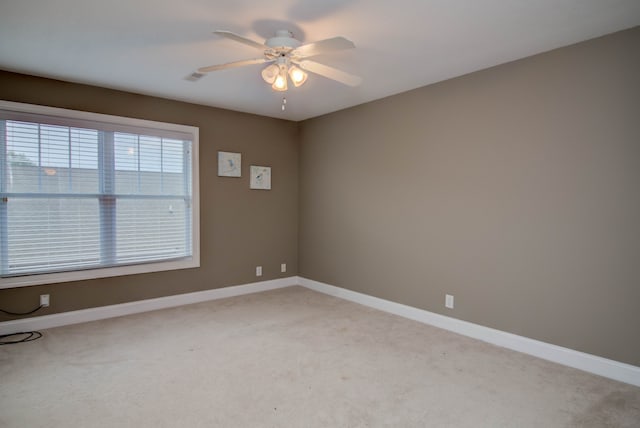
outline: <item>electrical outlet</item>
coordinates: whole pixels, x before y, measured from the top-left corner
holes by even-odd
[[[454,307],[454,296],[452,295],[446,294],[445,299],[445,306],[446,308],[453,309]]]
[[[287,263],[282,263],[281,266],[281,271],[282,273],[286,272],[287,269],[286,264]]]
[[[262,276],[262,266],[257,266],[256,269],[256,276],[258,277]]]
[[[50,303],[50,295],[48,294],[42,294],[44,295],[40,295],[40,306],[45,307],[49,307]]]

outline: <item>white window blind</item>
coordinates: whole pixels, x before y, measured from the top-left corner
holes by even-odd
[[[110,276],[107,268],[123,266],[194,260],[194,207],[193,182],[194,146],[198,134],[167,126],[152,128],[149,122],[123,118],[119,125],[112,115],[105,121],[83,118],[71,111],[65,116],[0,109],[0,278],[5,278],[101,269],[101,276]]]

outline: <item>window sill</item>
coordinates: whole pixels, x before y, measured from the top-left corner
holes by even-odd
[[[145,273],[184,269],[197,268],[201,265],[198,256],[183,260],[162,262],[94,269],[66,272],[19,276],[15,277],[0,278],[0,289],[47,284],[94,279],[138,274]]]

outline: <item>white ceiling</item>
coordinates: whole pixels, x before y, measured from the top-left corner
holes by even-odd
[[[640,25],[640,0],[634,0],[221,0],[46,0],[0,0],[0,68],[7,70],[118,89],[290,120],[302,120],[398,93],[495,65],[627,28]],[[306,43],[340,35],[354,41],[356,49],[315,57],[315,60],[363,77],[363,84],[354,88],[312,74],[305,85],[286,92],[287,108],[281,111],[283,93],[275,93],[260,77],[261,64],[213,72],[194,84],[184,78],[201,66],[260,57],[260,51],[212,34],[215,29],[229,30],[261,42],[279,29],[289,29],[300,40]]]

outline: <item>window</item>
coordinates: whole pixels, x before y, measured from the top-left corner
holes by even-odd
[[[192,127],[0,101],[0,288],[194,267],[199,266],[198,175],[198,128]]]

